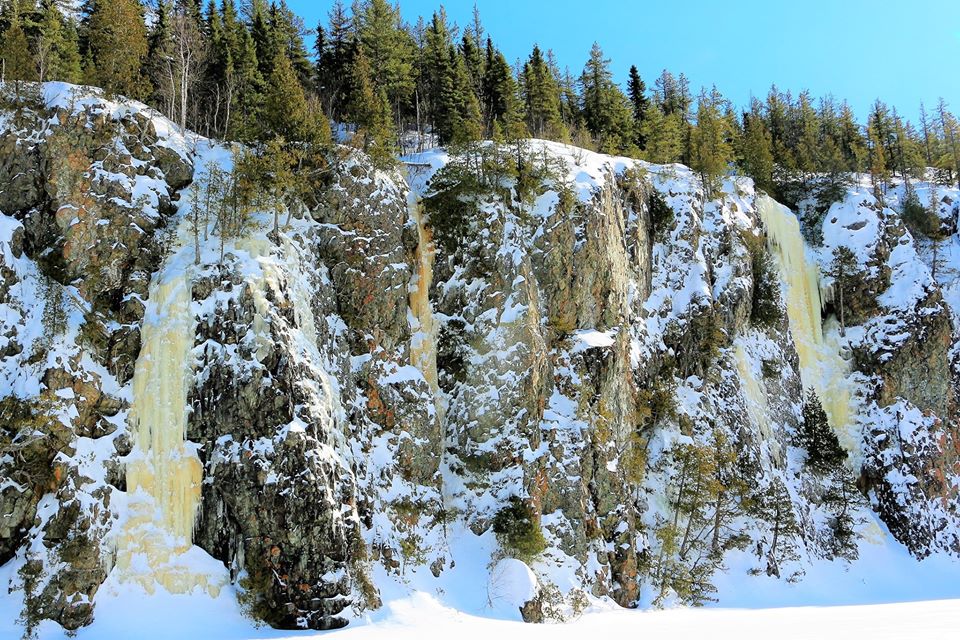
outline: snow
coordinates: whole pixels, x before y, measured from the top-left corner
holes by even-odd
[[[518,613],[486,606],[486,581],[475,582],[473,572],[487,569],[475,561],[456,581],[445,581],[443,589],[398,592],[379,610],[363,614],[344,629],[333,632],[296,632],[257,627],[244,616],[231,589],[214,599],[200,594],[175,596],[162,591],[150,597],[136,586],[119,590],[109,581],[97,597],[96,623],[75,633],[76,640],[119,640],[129,638],[133,628],[139,640],[204,638],[210,640],[298,639],[361,639],[540,638],[554,640],[625,637],[711,638],[737,640],[867,638],[874,640],[917,638],[944,640],[955,638],[960,624],[960,585],[956,579],[958,566],[935,559],[919,564],[882,546],[876,555],[863,558],[883,576],[868,582],[849,573],[828,570],[809,575],[799,586],[760,577],[728,586],[738,588],[738,595],[722,606],[698,609],[627,610],[601,604],[588,608],[580,618],[563,625],[530,625],[519,621]],[[7,599],[0,600],[0,638],[19,638],[22,632],[15,624],[18,613]],[[507,564],[512,596],[519,596],[528,584],[518,560]],[[70,636],[47,622],[39,628],[38,640],[64,640]],[[905,600],[924,593],[932,599],[890,603],[891,596]],[[6,579],[9,565],[0,569],[0,580]]]

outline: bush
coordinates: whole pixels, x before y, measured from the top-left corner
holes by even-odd
[[[516,496],[512,496],[508,505],[499,510],[493,519],[492,526],[499,542],[504,549],[518,559],[529,562],[545,550],[547,544],[540,528],[537,515],[531,507],[523,500]]]
[[[907,227],[914,236],[919,235],[933,239],[941,239],[940,221],[934,209],[925,207],[921,202],[915,190],[911,188],[907,194],[901,212],[901,217]]]
[[[423,199],[424,210],[428,215],[435,239],[446,254],[454,253],[467,238],[470,223],[479,216],[481,196],[484,190],[476,173],[465,161],[453,160],[436,173],[430,183],[430,194]]]
[[[648,202],[651,230],[651,236],[655,241],[664,239],[668,230],[673,226],[675,217],[674,212],[660,192],[655,189],[651,189],[648,198]]]

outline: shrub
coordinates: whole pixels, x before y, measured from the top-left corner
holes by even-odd
[[[471,221],[477,218],[480,213],[479,203],[484,190],[476,173],[467,163],[454,160],[437,172],[430,182],[430,194],[423,199],[424,211],[429,214],[430,225],[433,229],[434,237],[445,253],[454,253],[466,238]]]
[[[650,218],[651,234],[655,241],[663,239],[668,231],[674,224],[675,215],[673,210],[666,201],[662,194],[655,189],[651,189],[648,198],[648,205]]]
[[[528,503],[516,496],[512,496],[508,505],[499,510],[493,518],[492,527],[502,548],[524,562],[529,562],[545,550],[547,545],[539,524],[537,515]]]

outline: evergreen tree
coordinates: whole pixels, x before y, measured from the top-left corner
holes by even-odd
[[[87,67],[84,71],[87,82],[101,87],[110,94],[121,94],[135,99],[145,94],[145,85],[141,72],[141,65],[147,53],[148,41],[141,6],[137,0],[91,0],[91,10],[86,22]]]
[[[281,52],[286,56],[295,72],[299,82],[305,87],[311,85],[313,74],[313,66],[304,43],[304,36],[308,33],[301,18],[289,9],[285,0],[271,3],[269,10],[269,32],[273,43],[270,48],[277,52]]]
[[[257,129],[256,120],[262,98],[264,79],[260,74],[255,44],[251,33],[239,19],[232,7],[232,2],[228,0],[222,4],[224,32],[230,47],[230,68],[233,73],[231,94],[236,96],[236,108],[231,110],[231,114],[228,119],[227,136],[233,139],[249,139]]]
[[[311,108],[291,62],[284,53],[280,53],[272,65],[273,70],[267,82],[261,114],[265,138],[282,138],[289,142],[300,142],[316,144],[329,144],[331,138],[329,125],[319,108]]]
[[[890,175],[885,147],[883,140],[882,124],[872,120],[868,130],[869,152],[869,169],[875,197],[882,203]]]
[[[823,470],[830,470],[840,466],[847,457],[847,453],[843,450],[835,433],[828,422],[827,416],[815,391],[809,390],[803,406],[803,422],[801,427],[800,440],[801,444],[808,454],[807,463],[812,467]]]
[[[19,11],[15,4],[8,7],[7,26],[0,38],[0,63],[2,63],[3,81],[16,81],[16,88],[19,100],[20,81],[33,81],[37,79],[37,69],[29,48],[29,44],[23,28]]]
[[[65,19],[54,0],[45,0],[40,7],[40,16],[34,39],[34,48],[38,71],[38,78],[41,82],[49,80],[57,80],[75,83],[81,81],[81,67],[76,28],[72,21]]]
[[[837,298],[840,314],[840,331],[842,337],[845,333],[845,292],[850,291],[857,283],[859,271],[859,265],[856,255],[848,246],[840,245],[834,251],[828,271],[828,275],[834,279],[834,294]]]
[[[769,576],[780,576],[780,568],[782,564],[800,559],[796,546],[792,541],[803,534],[797,518],[792,500],[785,484],[778,478],[774,478],[764,490],[760,491],[750,506],[751,513],[771,526],[769,545],[765,551],[758,544],[758,554],[764,557],[766,564],[765,572]]]
[[[364,0],[355,11],[356,29],[361,48],[372,70],[372,78],[376,91],[385,93],[396,117],[399,117],[401,106],[407,103],[414,89],[414,80],[412,70],[413,44],[409,36],[402,28],[399,7],[394,7],[385,0]]]
[[[560,113],[560,95],[558,83],[538,46],[535,46],[523,69],[521,88],[524,100],[526,125],[533,137],[562,140],[566,140],[568,136],[564,129]]]
[[[484,75],[482,85],[482,95],[486,120],[484,125],[488,136],[493,137],[494,130],[497,126],[504,127],[508,115],[516,106],[516,97],[517,87],[510,68],[503,54],[493,46],[492,40],[488,37],[486,47],[486,61],[484,67]]]
[[[373,81],[370,65],[362,49],[357,49],[352,66],[350,116],[358,128],[356,135],[363,148],[379,166],[386,166],[392,162],[394,147],[389,104],[385,90],[377,90]]]
[[[839,119],[839,130],[840,152],[844,160],[846,170],[859,175],[865,168],[867,158],[869,154],[866,140],[856,122],[853,112],[848,103],[844,102],[841,107]]]
[[[772,147],[772,139],[764,120],[760,103],[754,99],[749,113],[743,114],[743,134],[740,153],[740,164],[744,172],[753,179],[757,187],[770,193],[774,188],[773,180],[774,162]]]
[[[608,153],[624,153],[630,151],[633,138],[633,124],[627,99],[613,81],[609,66],[609,60],[604,58],[599,44],[594,43],[587,63],[581,76],[583,117],[587,129],[593,137],[600,151]]]
[[[455,110],[453,80],[450,51],[454,48],[445,12],[442,9],[434,13],[424,36],[422,56],[422,76],[426,91],[425,95],[428,119],[434,132],[444,137],[449,136],[449,123]]]
[[[657,164],[667,164],[679,161],[683,151],[683,143],[684,126],[680,113],[665,114],[662,108],[650,109],[643,129],[646,143],[644,159]]]
[[[720,181],[733,159],[733,151],[730,143],[731,137],[731,125],[722,110],[725,102],[715,87],[710,93],[702,91],[697,102],[697,122],[692,134],[692,147],[691,166],[700,173],[707,196],[712,197],[720,187]]]
[[[480,105],[475,92],[465,56],[454,53],[454,60],[453,65],[456,106],[456,117],[450,141],[455,144],[468,144],[479,140],[483,135],[483,123]]]
[[[643,131],[649,105],[649,100],[646,95],[646,85],[640,76],[636,66],[631,66],[629,72],[628,89],[628,93],[633,112],[634,124],[634,142],[639,150],[644,150],[646,145],[646,139]]]
[[[328,117],[335,121],[340,118],[348,102],[348,90],[351,73],[351,59],[354,48],[351,21],[341,0],[336,0],[328,15],[328,30],[324,32],[318,28],[317,49],[317,78],[318,88]]]
[[[960,186],[960,141],[958,141],[958,130],[957,121],[947,109],[946,101],[941,97],[939,100],[937,110],[941,126],[942,136],[946,143],[948,153],[943,157],[948,158],[945,163],[942,159],[939,164],[949,166],[952,176]]]

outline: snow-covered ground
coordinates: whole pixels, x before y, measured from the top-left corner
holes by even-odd
[[[376,576],[385,603],[379,610],[361,613],[344,629],[331,632],[293,632],[255,626],[240,610],[233,587],[224,588],[215,600],[199,589],[189,595],[170,595],[161,589],[149,596],[137,585],[119,582],[112,575],[98,593],[95,623],[76,632],[77,640],[164,639],[243,640],[287,638],[391,638],[540,638],[581,640],[613,633],[647,637],[767,639],[802,638],[939,639],[956,638],[960,629],[960,561],[937,555],[918,563],[881,525],[870,523],[873,535],[860,545],[860,559],[851,565],[821,561],[813,564],[800,582],[746,575],[732,557],[728,570],[715,578],[722,599],[711,607],[656,610],[624,610],[612,604],[596,603],[577,619],[565,624],[531,625],[523,623],[508,600],[522,589],[522,576],[513,575],[514,584],[491,584],[486,561],[495,543],[490,533],[478,537],[464,529],[452,533],[455,566],[436,579],[425,569],[415,570],[398,579],[381,572]],[[15,598],[0,598],[0,639],[21,637]],[[46,621],[39,629],[38,640],[57,640],[69,637],[56,625]],[[7,582],[12,566],[0,567],[0,583]],[[503,597],[490,596],[495,588]]]
[[[185,639],[224,640],[290,638],[331,638],[347,640],[370,638],[540,638],[556,640],[618,636],[727,639],[860,638],[900,640],[911,638],[935,640],[956,638],[960,624],[960,599],[936,600],[889,604],[752,609],[738,608],[677,609],[649,611],[610,610],[586,612],[580,619],[564,625],[527,625],[518,621],[487,617],[449,608],[429,593],[421,592],[387,602],[381,611],[342,630],[330,632],[293,632],[254,627],[240,615],[232,594],[224,594],[215,602],[200,596],[139,595],[131,593],[121,597],[100,598],[95,625],[81,630],[75,637],[81,639]],[[21,630],[14,625],[15,612],[0,610],[0,638],[19,638]],[[40,629],[39,640],[67,637],[51,626]]]

